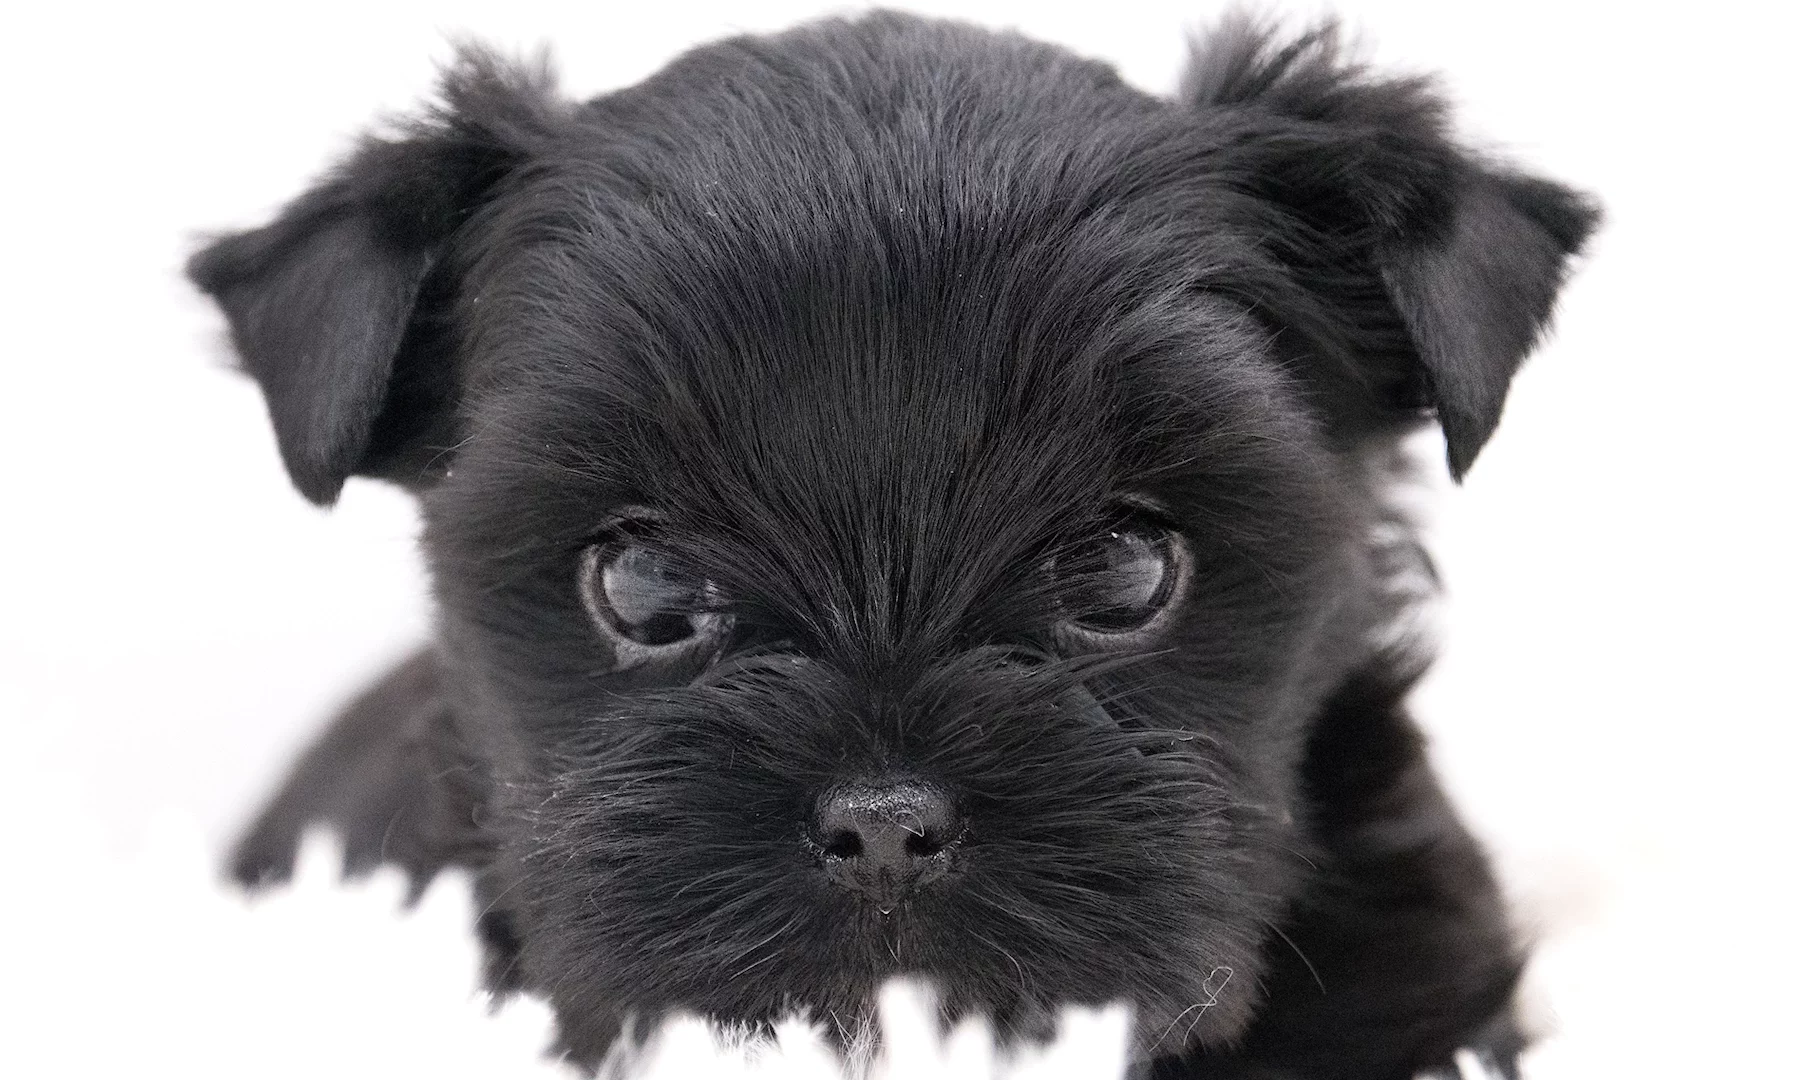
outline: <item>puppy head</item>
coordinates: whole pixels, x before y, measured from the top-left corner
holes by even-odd
[[[886,15],[698,50],[641,86],[570,108],[539,78],[473,54],[447,76],[444,106],[394,139],[372,141],[268,228],[218,241],[190,269],[226,310],[245,367],[264,387],[285,461],[303,494],[329,503],[349,474],[385,476],[419,491],[464,740],[492,784],[485,816],[521,927],[523,981],[551,994],[572,1051],[597,1059],[629,1018],[680,1007],[754,1024],[800,1008],[853,1037],[876,985],[897,973],[929,977],[953,1012],[978,1011],[1025,1033],[1063,1002],[1131,1001],[1145,1049],[1231,1040],[1254,1010],[1265,939],[1299,886],[1307,807],[1296,775],[1309,721],[1390,613],[1365,533],[1377,516],[1367,462],[1434,410],[1458,475],[1475,459],[1593,212],[1565,189],[1487,168],[1455,149],[1427,86],[1379,80],[1338,61],[1326,35],[1284,45],[1240,22],[1214,34],[1176,102],[1130,91],[1108,69],[1012,37]]]

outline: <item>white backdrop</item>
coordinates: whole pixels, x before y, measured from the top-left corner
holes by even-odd
[[[1791,875],[1796,707],[1794,415],[1800,358],[1783,322],[1796,296],[1792,32],[1789,6],[1363,0],[1338,6],[1382,62],[1445,73],[1469,133],[1537,169],[1600,194],[1610,219],[1565,296],[1557,335],[1519,377],[1504,425],[1462,489],[1441,491],[1437,548],[1449,583],[1443,660],[1418,698],[1443,769],[1549,946],[1536,978],[1571,1039],[1662,1076],[1767,1064],[1795,1005]],[[70,840],[63,853],[106,866],[135,852],[160,813],[220,845],[336,701],[424,635],[428,622],[410,505],[393,491],[355,480],[334,512],[313,510],[286,486],[255,388],[226,370],[220,319],[179,279],[178,266],[203,230],[260,223],[381,112],[402,111],[428,90],[450,34],[468,32],[514,50],[552,43],[567,91],[579,97],[641,79],[686,46],[735,30],[774,28],[832,8],[805,1],[626,5],[479,0],[405,4],[316,0],[303,5],[42,5],[11,15],[5,66],[0,385],[0,738],[9,829]],[[1017,27],[1113,61],[1139,86],[1170,88],[1183,54],[1183,31],[1217,12],[1219,4],[970,2],[903,5]],[[59,878],[17,857],[6,865],[2,904],[54,903]],[[82,960],[83,934],[50,925],[47,934]]]

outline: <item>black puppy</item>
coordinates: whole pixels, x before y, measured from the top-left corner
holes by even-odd
[[[548,994],[570,1055],[597,1065],[623,1032],[677,1008],[756,1026],[799,1009],[854,1042],[883,980],[906,973],[935,983],[948,1015],[986,1014],[1010,1037],[1036,1037],[1063,1003],[1129,1002],[1147,1076],[1408,1078],[1472,1047],[1510,1069],[1518,951],[1484,858],[1445,804],[1402,704],[1422,653],[1397,633],[1429,564],[1389,500],[1404,435],[1435,415],[1459,477],[1480,450],[1596,211],[1577,194],[1460,151],[1428,81],[1382,78],[1340,58],[1329,29],[1284,41],[1239,18],[1205,38],[1174,101],[1131,90],[1108,67],[1011,35],[887,14],[700,48],[641,85],[576,106],[543,76],[471,51],[445,79],[441,106],[394,137],[372,139],[268,227],[221,239],[194,258],[190,274],[226,311],[244,367],[263,385],[286,467],[305,496],[329,504],[350,474],[385,477],[418,493],[440,614],[439,640],[355,703],[304,760],[236,853],[245,882],[282,877],[309,822],[341,829],[352,869],[397,862],[421,883],[452,864],[477,876],[492,986]]]

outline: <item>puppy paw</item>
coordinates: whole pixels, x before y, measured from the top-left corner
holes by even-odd
[[[486,845],[474,823],[476,799],[465,770],[457,768],[453,733],[435,658],[424,652],[407,659],[351,703],[304,754],[277,793],[237,843],[228,862],[229,876],[252,890],[289,881],[304,834],[319,827],[335,834],[342,846],[345,876],[361,876],[382,865],[393,865],[407,873],[410,894],[415,899],[440,869],[453,864],[480,869]]]

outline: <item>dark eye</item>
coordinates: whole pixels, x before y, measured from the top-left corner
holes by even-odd
[[[628,535],[620,535],[587,548],[582,560],[580,585],[583,601],[598,627],[613,641],[621,666],[629,666],[664,650],[681,646],[697,638],[713,636],[725,623],[725,617],[717,612],[714,592],[709,583],[690,574],[657,548]]]
[[[1064,585],[1064,628],[1084,637],[1131,634],[1150,626],[1173,602],[1184,575],[1185,555],[1176,533],[1153,523],[1132,521],[1113,527],[1100,537],[1056,559],[1051,566]]]

